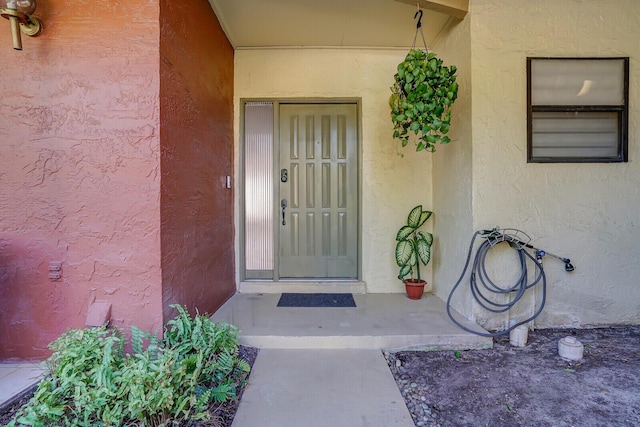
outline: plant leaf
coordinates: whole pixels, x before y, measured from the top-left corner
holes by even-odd
[[[431,211],[422,211],[421,214],[418,224],[416,227],[417,228],[421,227],[427,220],[431,217],[432,213]]]
[[[411,210],[408,216],[407,223],[410,227],[417,228],[421,225],[420,223],[422,212],[422,205],[418,205]]]
[[[408,263],[409,265],[413,267],[417,265],[418,263],[418,258],[417,254],[414,249],[414,251],[410,254],[410,257]]]
[[[401,241],[406,240],[413,233],[415,229],[412,227],[404,225],[398,232],[396,238],[397,241]]]
[[[430,247],[433,243],[433,236],[431,233],[427,232],[422,232],[422,231],[417,233],[420,239],[424,239]]]
[[[401,267],[409,263],[412,255],[416,256],[415,255],[415,251],[412,242],[407,240],[403,240],[397,243],[395,253],[396,261],[397,265]]]
[[[430,247],[431,245],[424,239],[418,239],[416,244],[417,250],[418,255],[423,264],[426,265],[429,263],[430,259]]]
[[[401,266],[398,277],[401,280],[405,277],[411,273],[412,267],[412,266],[408,264]]]

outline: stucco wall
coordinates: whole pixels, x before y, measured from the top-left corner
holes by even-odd
[[[146,329],[160,329],[162,323],[160,285],[160,258],[158,102],[158,5],[154,2],[134,2],[127,5],[126,19],[107,0],[95,0],[87,7],[78,7],[78,2],[63,0],[40,2],[35,15],[43,18],[45,29],[39,38],[23,37],[23,52],[12,50],[8,23],[3,19],[0,34],[0,93],[0,276],[0,358],[47,356],[46,345],[67,328],[84,326],[90,298],[109,300],[112,304],[112,322],[122,327],[134,324]],[[61,261],[63,279],[56,282],[47,280],[49,261]]]
[[[472,144],[471,63],[470,18],[461,21],[452,19],[443,30],[439,37],[430,48],[448,65],[454,65],[458,68],[457,79],[459,86],[458,98],[452,108],[452,117],[450,135],[452,142],[443,146],[438,146],[433,154],[433,185],[435,218],[434,231],[435,242],[434,249],[434,293],[445,301],[462,271],[472,233]],[[470,313],[472,305],[470,294],[466,292],[458,292],[453,300],[453,306],[462,312]]]
[[[635,0],[579,0],[555,1],[471,0],[471,43],[473,126],[473,228],[478,229],[496,226],[520,228],[530,234],[534,245],[571,259],[577,270],[566,274],[561,263],[545,257],[545,264],[549,287],[546,308],[536,323],[539,327],[627,323],[640,323],[640,262],[640,215],[638,209],[640,181],[640,102],[640,4]],[[630,93],[629,162],[622,164],[526,164],[526,60],[527,56],[567,56],[571,57],[630,56]]]
[[[161,166],[162,186],[161,205],[163,310],[166,321],[176,313],[169,306],[173,304],[184,304],[192,311],[213,312],[235,292],[233,239],[234,233],[233,189],[226,189],[226,175],[233,175],[233,51],[207,0],[191,0],[184,2],[161,1],[160,9],[161,21],[160,44],[160,70]]]
[[[388,100],[397,64],[405,57],[406,50],[306,49],[242,49],[235,52],[235,80],[236,120],[235,127],[236,153],[239,146],[239,100],[243,98],[310,98],[314,99],[333,98],[360,98],[362,102],[361,170],[362,182],[361,197],[363,278],[368,292],[405,292],[397,276],[397,268],[394,261],[395,237],[398,228],[405,223],[407,214],[414,205],[421,204],[428,209],[432,209],[431,160],[430,154],[406,151],[404,158],[399,155],[403,153],[401,145],[391,138],[392,132]],[[425,278],[431,281],[431,265]]]
[[[461,84],[460,98],[454,107],[452,134],[454,141],[431,156],[397,155],[398,147],[389,136],[388,90],[395,67],[405,54],[404,50],[291,49],[239,50],[236,54],[236,106],[235,143],[238,148],[239,98],[336,97],[362,97],[362,134],[363,276],[369,292],[399,292],[393,260],[393,235],[405,212],[415,203],[424,203],[435,211],[434,282],[436,293],[444,299],[461,271],[468,244],[475,230],[498,226],[520,228],[532,236],[534,245],[571,259],[577,270],[566,274],[562,264],[549,257],[544,260],[548,282],[547,306],[535,324],[539,327],[579,326],[640,322],[640,294],[637,290],[640,268],[636,261],[640,254],[637,201],[640,176],[638,162],[638,100],[640,19],[639,6],[635,0],[585,0],[551,1],[471,0],[471,12],[463,22],[447,27],[432,47],[446,62],[458,65]],[[624,164],[526,164],[526,56],[631,56],[629,162]],[[456,304],[469,317],[489,327],[501,327],[508,321],[508,317],[487,316],[463,294]],[[496,251],[496,274],[509,281],[515,275],[512,253]],[[533,309],[534,297],[526,300],[523,313]]]

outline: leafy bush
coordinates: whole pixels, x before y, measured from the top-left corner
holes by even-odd
[[[427,53],[418,49],[411,49],[403,61],[397,67],[397,72],[394,76],[394,84],[391,88],[392,94],[389,100],[389,104],[391,108],[391,117],[394,128],[393,137],[400,140],[404,148],[408,144],[411,132],[418,136],[416,151],[435,151],[435,143],[447,144],[451,139],[445,135],[449,132],[451,116],[450,108],[457,98],[458,92],[458,86],[455,76],[457,69],[454,65],[448,67],[433,53]]]
[[[182,306],[174,306],[180,314],[168,323],[162,340],[133,326],[131,332],[132,354],[125,354],[123,337],[121,331],[104,327],[68,330],[49,346],[54,352],[47,362],[51,375],[41,381],[31,401],[20,410],[8,426],[172,426],[185,425],[192,421],[210,419],[209,407],[236,398],[236,392],[244,386],[250,368],[248,363],[238,357],[237,329],[225,323],[216,324],[200,314],[192,318]]]

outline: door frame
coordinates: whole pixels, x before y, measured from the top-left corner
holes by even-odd
[[[239,278],[241,282],[253,281],[294,282],[319,282],[319,278],[299,279],[281,279],[278,274],[280,240],[279,239],[279,223],[277,219],[280,213],[280,208],[278,194],[279,182],[275,177],[279,176],[279,170],[276,170],[280,153],[280,135],[279,124],[280,120],[279,107],[283,104],[356,104],[356,139],[357,195],[358,213],[357,244],[358,248],[357,263],[357,281],[362,281],[362,187],[362,98],[298,98],[294,98],[239,98],[239,130],[238,151],[239,155],[238,170],[236,176],[237,188],[238,224],[239,235],[237,251]],[[274,155],[273,170],[274,175],[273,186],[273,208],[274,264],[273,277],[247,278],[246,272],[245,253],[246,249],[245,240],[245,133],[244,129],[245,117],[245,104],[251,102],[273,102],[273,133]],[[344,281],[350,282],[354,280],[332,279],[321,279],[322,282],[339,282]]]

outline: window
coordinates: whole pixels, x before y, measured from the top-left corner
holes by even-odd
[[[273,102],[245,102],[244,107],[244,185],[244,221],[245,279],[273,279],[274,261],[274,217],[273,195],[274,185],[274,168],[273,164],[274,148],[274,107]]]
[[[527,81],[528,131],[527,162],[626,162],[628,150],[628,105],[629,83],[629,58],[527,58]]]

